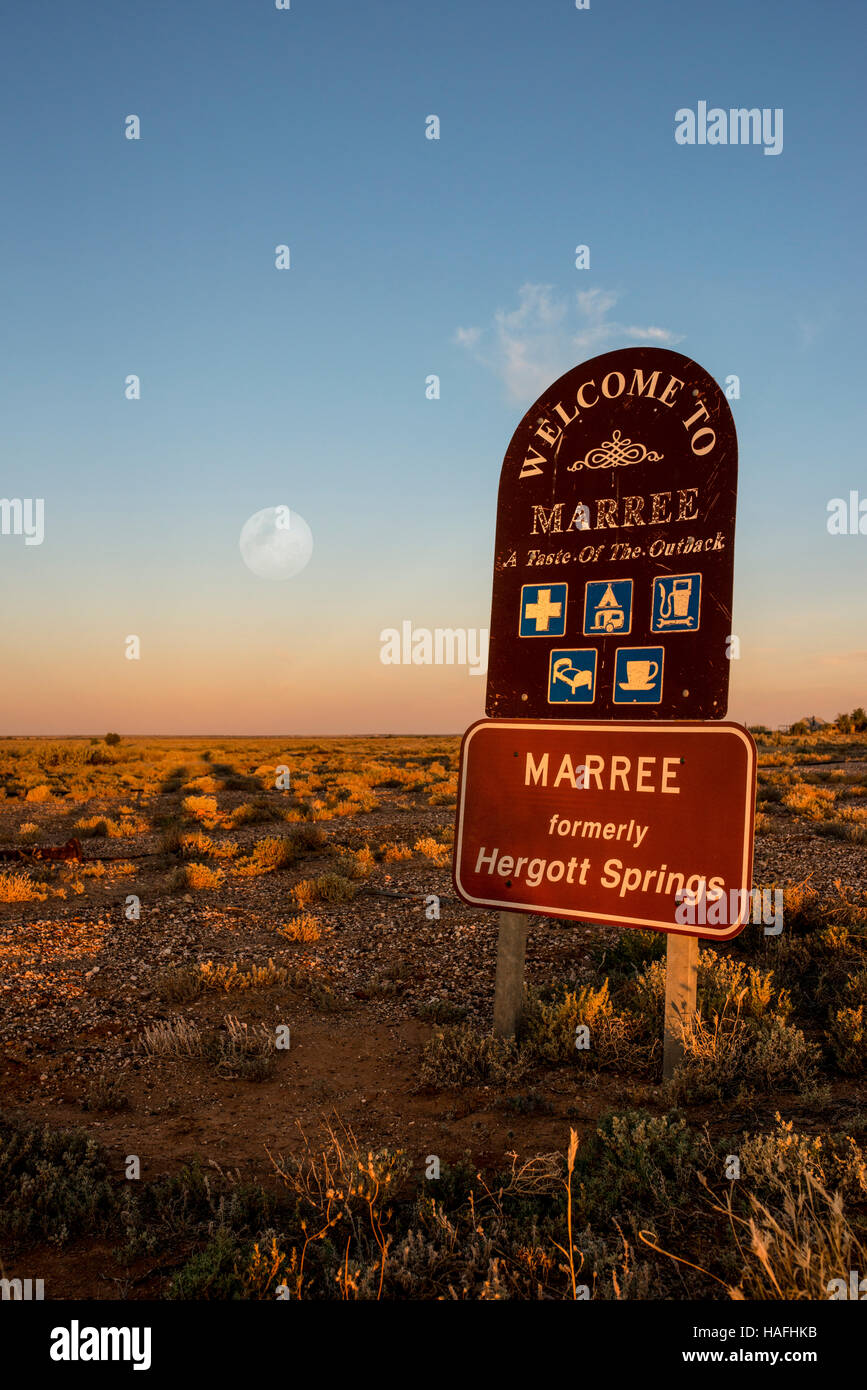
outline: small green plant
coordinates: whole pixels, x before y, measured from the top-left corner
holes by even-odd
[[[784,1090],[805,1091],[815,1082],[820,1053],[817,1045],[807,1040],[802,1031],[774,1015],[758,1022],[740,1016],[736,1006],[729,1006],[707,1023],[699,1014],[684,1027],[684,1056],[673,1078],[668,1084],[672,1100],[693,1103],[762,1094],[774,1094]]]
[[[292,891],[296,905],[302,909],[312,903],[319,902],[340,902],[352,900],[359,890],[359,884],[343,876],[336,874],[325,874],[313,879],[300,880],[294,887]]]
[[[102,1072],[91,1082],[81,1103],[83,1110],[110,1113],[116,1113],[128,1108],[130,1102],[119,1078],[108,1072]]]
[[[842,1007],[832,1012],[825,1035],[830,1044],[838,1070],[847,1075],[859,1075],[864,1073],[867,1060],[867,1022],[864,1015],[864,1003],[852,1007]]]
[[[427,1022],[442,1024],[450,1024],[462,1022],[466,1019],[468,1012],[467,1007],[450,1000],[439,998],[435,998],[422,1003],[416,1008],[417,1016]]]
[[[280,811],[276,808],[264,797],[260,797],[251,802],[240,805],[231,812],[229,819],[231,824],[236,827],[246,825],[273,822],[281,819]]]
[[[100,1234],[118,1209],[108,1172],[95,1143],[83,1133],[28,1126],[0,1116],[0,1238],[6,1254],[42,1240],[61,1247],[81,1234]]]
[[[587,984],[576,990],[559,990],[551,1000],[545,1001],[537,991],[529,991],[521,1037],[522,1047],[533,1060],[554,1064],[571,1062],[597,1069],[625,1064],[634,1069],[648,1063],[650,1054],[644,1054],[639,1046],[640,1021],[625,1011],[617,1009],[611,999],[608,979],[598,986]],[[579,1036],[579,1028],[588,1030]]]
[[[462,1086],[514,1081],[526,1074],[532,1063],[513,1040],[480,1034],[466,1024],[443,1028],[424,1047],[419,1075],[422,1085],[438,1088],[457,1088]]]
[[[274,1034],[263,1025],[253,1025],[243,1022],[233,1015],[226,1015],[221,1030],[208,1034],[203,1041],[202,1055],[213,1067],[217,1074],[225,1078],[261,1081],[272,1073],[275,1061],[276,1040]]]

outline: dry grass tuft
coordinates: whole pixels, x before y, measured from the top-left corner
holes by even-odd
[[[277,927],[276,931],[288,941],[297,941],[305,943],[312,943],[318,941],[322,935],[322,927],[319,919],[311,914],[302,913],[288,922]]]
[[[192,1057],[201,1055],[203,1047],[201,1029],[193,1022],[178,1016],[178,1018],[160,1021],[145,1028],[142,1035],[141,1044],[144,1051],[149,1057]]]
[[[253,877],[287,868],[295,863],[297,854],[294,843],[289,837],[268,836],[256,842],[248,858],[238,863],[235,868],[236,876]]]
[[[449,845],[440,843],[431,837],[422,837],[417,840],[414,847],[415,851],[423,855],[440,867],[444,866],[450,862],[452,851]]]
[[[6,871],[0,873],[0,902],[6,903],[32,901],[45,901],[49,896],[48,890],[38,884],[26,873],[20,872]]]
[[[342,876],[335,874],[326,874],[313,879],[302,880],[293,887],[292,894],[297,906],[302,909],[313,902],[341,902],[351,900],[359,890],[358,884]]]
[[[207,865],[200,863],[194,862],[189,864],[176,867],[169,876],[169,890],[175,892],[190,888],[194,891],[216,891],[223,887],[225,876],[222,870],[211,868]]]
[[[50,787],[44,783],[33,787],[28,790],[25,797],[26,801],[32,803],[44,803],[52,800],[52,792]]]
[[[218,822],[217,801],[214,795],[192,795],[184,798],[182,803],[184,811],[188,817],[199,822],[209,829],[214,828]]]

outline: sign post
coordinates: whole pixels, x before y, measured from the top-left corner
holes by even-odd
[[[457,892],[466,902],[500,908],[494,1033],[510,1037],[520,1023],[528,914],[595,920],[668,932],[663,1075],[671,1077],[683,1051],[682,1027],[695,1013],[699,937],[729,939],[742,929],[750,910],[756,750],[747,731],[724,721],[728,699],[738,442],[728,401],[715,380],[693,360],[664,348],[635,347],[604,354],[570,370],[545,391],[520,421],[504,457],[498,499],[486,709],[488,717],[463,737],[453,870]]]
[[[663,1080],[670,1080],[683,1057],[683,1028],[692,1019],[696,1010],[699,942],[696,936],[677,937],[670,934],[667,944],[666,979],[664,1025]]]
[[[495,1035],[501,1037],[513,1037],[517,1031],[521,1020],[523,1007],[525,952],[530,920],[526,914],[510,912],[500,912],[499,924],[493,1026]]]

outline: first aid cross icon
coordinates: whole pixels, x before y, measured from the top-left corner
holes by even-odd
[[[520,636],[560,636],[565,632],[567,589],[567,584],[554,584],[549,586],[523,585],[521,593]]]

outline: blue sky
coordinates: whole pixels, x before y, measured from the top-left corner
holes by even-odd
[[[733,402],[741,459],[734,623],[743,655],[733,666],[730,717],[775,723],[867,703],[866,536],[828,536],[826,502],[867,486],[863,454],[864,12],[856,3],[700,6],[592,0],[588,12],[557,3],[291,3],[186,3],[22,8],[3,17],[3,128],[3,496],[46,498],[46,540],[38,547],[0,536],[0,584],[16,605],[0,636],[0,732],[321,732],[461,730],[483,712],[484,682],[456,669],[382,667],[378,633],[388,626],[488,626],[497,480],[510,433],[547,380],[606,349],[657,339],[696,359],[719,380],[738,374],[742,399]],[[284,502],[305,516],[316,540],[312,563],[285,585],[259,580],[241,564],[237,534],[250,513]],[[767,157],[759,147],[683,147],[674,142],[675,110],[717,105],[784,109],[784,152]],[[141,663],[123,660],[127,633],[141,635]],[[275,270],[274,246],[291,246],[291,270]],[[127,374],[141,376],[142,400],[124,399]],[[123,138],[128,114],[141,117],[141,140]],[[576,244],[590,245],[590,270],[575,270]],[[424,398],[428,374],[441,376],[441,399]],[[425,139],[427,115],[440,116],[441,139]]]

